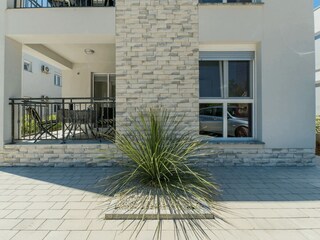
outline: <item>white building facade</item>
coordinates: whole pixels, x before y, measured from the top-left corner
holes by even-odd
[[[314,12],[315,32],[315,50],[316,66],[315,71],[316,69],[315,75],[316,73],[316,115],[320,115],[320,8],[316,8]]]
[[[109,165],[95,159],[100,149],[107,149],[116,160],[118,153],[112,144],[47,145],[43,144],[35,150],[28,146],[11,143],[11,120],[9,98],[22,96],[21,65],[22,49],[26,48],[42,57],[46,62],[61,69],[63,82],[62,97],[91,97],[94,91],[93,82],[101,76],[115,77],[116,115],[117,122],[125,121],[128,115],[144,107],[161,106],[185,116],[184,124],[207,139],[207,156],[202,163],[206,165],[312,165],[314,161],[315,135],[314,48],[313,0],[216,1],[180,0],[132,1],[118,0],[114,6],[104,6],[103,1],[92,1],[86,7],[37,7],[25,9],[14,9],[25,5],[18,4],[13,0],[0,2],[0,117],[0,146],[3,150],[1,161],[3,165],[66,165],[77,162],[84,165]]]

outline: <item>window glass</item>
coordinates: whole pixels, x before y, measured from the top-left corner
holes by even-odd
[[[200,61],[199,67],[200,75],[199,73],[200,81],[200,97],[222,97],[223,84],[222,83],[223,78],[222,77],[222,67],[223,63],[220,61]]]
[[[229,103],[227,107],[228,109],[228,137],[252,137],[252,105],[250,102],[249,104],[245,103],[246,104],[240,103]]]
[[[55,74],[54,77],[54,85],[57,86],[62,86],[61,77],[59,74]]]
[[[221,104],[200,104],[200,134],[204,134],[209,135],[215,137],[222,137],[223,135],[223,105]]]
[[[30,61],[24,60],[24,70],[30,72],[32,72],[32,63]]]
[[[227,0],[228,3],[238,3],[236,2],[241,3],[248,3],[249,1],[249,3],[254,1],[250,0]]]
[[[228,72],[229,78],[228,83],[229,97],[251,97],[250,90],[250,61],[229,61],[228,64]]]
[[[224,1],[222,0],[200,0],[200,3],[221,3]]]
[[[252,86],[253,86],[253,60],[236,60],[237,57],[232,58],[232,52],[229,52],[230,60],[216,61],[209,60],[207,61],[203,60],[199,62],[200,70],[200,104],[199,120],[200,124],[200,134],[204,134],[215,137],[232,138],[253,138],[253,109],[254,103]]]

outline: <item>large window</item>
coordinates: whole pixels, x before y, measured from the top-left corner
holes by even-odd
[[[261,0],[199,0],[200,3],[257,3],[261,2]]]
[[[62,85],[62,79],[61,75],[57,74],[54,74],[54,85],[57,86],[61,87]]]
[[[32,72],[32,62],[25,60],[24,61],[24,70],[30,72]]]
[[[253,111],[254,107],[253,86],[253,52],[201,52],[199,65],[200,71],[200,133],[215,137],[226,138],[238,138],[240,137],[253,138]]]

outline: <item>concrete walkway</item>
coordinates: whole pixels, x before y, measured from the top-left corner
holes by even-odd
[[[132,225],[123,232],[124,224],[120,221],[103,221],[101,204],[107,198],[100,195],[101,189],[97,184],[98,180],[112,173],[113,168],[0,168],[0,240],[25,240],[98,240],[129,239],[132,232]],[[281,168],[245,168],[241,167],[233,168],[212,168],[211,170],[223,189],[222,203],[229,208],[231,213],[224,215],[229,224],[223,224],[212,227],[213,233],[207,231],[211,239],[262,240],[296,240],[320,240],[320,171],[319,167]],[[151,221],[146,223],[145,227],[137,239],[151,240],[155,223]],[[172,223],[165,221],[163,239],[167,240],[174,239]]]

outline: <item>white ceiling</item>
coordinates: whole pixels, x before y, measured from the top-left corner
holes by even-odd
[[[115,45],[113,44],[44,44],[44,46],[57,53],[57,54],[73,63],[83,63],[104,62],[111,62],[109,61],[115,62]],[[92,49],[96,52],[95,53],[91,55],[87,55],[84,51],[86,49]]]

